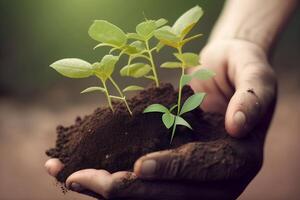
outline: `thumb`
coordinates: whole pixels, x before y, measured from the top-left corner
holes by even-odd
[[[172,179],[177,178],[179,175],[180,168],[184,162],[184,157],[180,156],[180,153],[173,150],[163,150],[165,151],[161,151],[148,154],[142,157],[137,160],[134,166],[134,172],[137,176],[137,177],[145,179],[163,179],[161,180]]]
[[[264,114],[267,110],[271,103],[275,99],[276,91],[276,80],[275,75],[273,71],[269,65],[263,62],[253,62],[245,65],[241,68],[237,67],[234,79],[234,84],[236,88],[236,91],[232,97],[228,105],[225,118],[225,125],[226,129],[231,136],[236,137],[242,137],[246,135],[253,127],[259,123]]]

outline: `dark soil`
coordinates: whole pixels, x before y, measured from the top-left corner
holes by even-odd
[[[254,166],[249,166],[244,170],[242,167],[246,165],[243,156],[236,160],[237,155],[230,145],[230,141],[238,141],[230,137],[226,132],[224,126],[224,116],[214,113],[205,113],[200,109],[196,109],[189,113],[185,114],[184,118],[192,125],[193,131],[180,125],[176,131],[175,138],[170,146],[170,131],[165,128],[161,120],[161,113],[152,113],[142,114],[143,110],[149,105],[155,103],[159,103],[169,107],[175,104],[177,100],[177,93],[171,84],[161,84],[160,88],[150,87],[140,92],[139,94],[128,100],[129,105],[133,111],[133,116],[129,116],[125,106],[119,102],[114,102],[115,113],[113,114],[108,107],[97,108],[92,114],[82,118],[77,117],[74,125],[68,127],[58,126],[56,146],[48,150],[46,153],[49,157],[58,158],[66,165],[57,177],[58,181],[64,183],[68,176],[74,172],[85,168],[105,169],[110,172],[114,172],[122,170],[132,170],[134,162],[141,156],[151,152],[179,147],[184,144],[195,141],[200,141],[196,149],[200,149],[199,156],[194,156],[203,168],[204,177],[211,180],[219,180],[223,177],[240,177],[251,169],[253,175],[259,168],[259,164]],[[183,89],[183,101],[193,93],[190,87],[186,86]],[[242,147],[242,142],[235,145],[238,149]],[[209,168],[212,173],[206,173],[204,168]],[[220,162],[220,166],[215,164]]]

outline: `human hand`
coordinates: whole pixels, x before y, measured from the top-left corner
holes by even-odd
[[[268,62],[266,53],[262,48],[255,44],[247,41],[235,39],[230,39],[226,40],[218,40],[210,43],[205,47],[201,53],[201,68],[208,68],[216,73],[214,79],[202,81],[194,80],[191,83],[191,87],[196,91],[205,91],[207,95],[201,107],[206,111],[218,112],[225,114],[225,126],[228,133],[234,137],[240,137],[244,136],[252,130],[264,117],[266,113],[276,99],[276,79],[275,74]],[[197,70],[199,68],[194,68],[190,72]]]
[[[234,199],[240,194],[260,169],[262,162],[263,142],[273,111],[276,94],[276,82],[274,74],[269,65],[263,51],[253,44],[242,41],[234,40],[208,44],[201,54],[202,67],[212,69],[218,75],[211,81],[200,82],[195,80],[191,83],[194,90],[204,91],[209,94],[203,104],[204,110],[226,113],[226,130],[233,136],[240,137],[251,131],[245,139],[235,140],[230,137],[212,142],[203,143],[199,142],[186,144],[178,149],[152,153],[141,158],[135,163],[134,172],[119,172],[111,174],[104,170],[87,169],[76,172],[69,177],[66,182],[67,187],[75,191],[93,196],[109,198],[148,199]],[[64,166],[56,159],[50,159],[46,164],[49,173],[54,177]],[[245,122],[242,127],[240,122],[235,124],[234,115],[238,110],[245,114]]]

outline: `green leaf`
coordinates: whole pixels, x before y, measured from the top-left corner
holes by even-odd
[[[169,111],[166,107],[160,104],[151,104],[153,105],[149,105],[143,112],[144,113],[155,112],[168,113]]]
[[[168,23],[168,21],[166,19],[162,18],[159,19],[155,21],[156,28],[158,28]]]
[[[211,78],[215,76],[215,73],[213,71],[206,69],[201,69],[197,71],[192,74],[193,78],[196,78],[200,80],[206,80]]]
[[[126,45],[125,50],[124,52],[130,55],[139,53],[143,51],[144,49],[145,51],[145,46],[143,42],[139,41],[135,41],[133,42],[127,46]]]
[[[128,39],[142,40],[144,39],[136,33],[127,33],[126,35]]]
[[[115,47],[119,48],[120,47],[110,44],[105,43],[101,43],[97,45],[93,48],[94,50],[100,47],[112,47],[117,48]]]
[[[169,129],[173,125],[175,120],[175,116],[171,113],[167,112],[168,113],[164,113],[162,116],[162,120],[167,129]]]
[[[94,69],[97,76],[98,77],[103,80],[105,81],[107,78],[111,76],[114,70],[116,64],[119,58],[118,56],[109,55],[105,55],[102,59],[100,63],[94,63]]]
[[[147,75],[143,77],[147,78],[151,80],[155,80],[154,81],[156,80],[154,76],[152,75]]]
[[[148,21],[141,22],[141,23],[137,25],[136,30],[137,34],[145,40],[149,40],[153,35],[153,34],[157,27],[156,24],[154,20],[146,20]]]
[[[127,37],[125,33],[118,27],[104,20],[95,20],[93,24],[90,27],[88,32],[91,38],[102,43],[105,43],[120,47],[126,44],[127,40]]]
[[[143,90],[144,88],[140,86],[132,85],[130,86],[128,86],[122,90],[124,91],[122,92],[133,91]]]
[[[195,108],[199,107],[203,100],[205,96],[205,93],[197,93],[193,95],[188,98],[184,103],[180,111],[179,115],[181,115],[185,113],[195,109]]]
[[[194,53],[191,53],[187,52],[189,53],[177,54],[179,53],[174,53],[174,54],[178,60],[181,60],[179,61],[183,62],[185,68],[191,67],[195,67],[195,66],[199,65],[199,55]]]
[[[95,91],[106,92],[106,91],[104,88],[100,87],[90,87],[88,88],[84,89],[86,90],[81,91],[81,93],[86,93]]]
[[[173,30],[175,34],[180,35],[181,35],[182,38],[192,29],[202,16],[203,15],[203,11],[201,7],[197,6],[194,7],[186,12],[178,18],[172,27]]]
[[[122,68],[120,71],[121,76],[128,76],[136,78],[139,78],[144,76],[148,74],[151,70],[152,69],[150,65],[149,64],[141,63],[133,63],[135,64],[128,65]]]
[[[76,58],[67,58],[65,59],[59,60],[50,65],[50,67],[51,67],[61,74],[67,77],[72,78],[85,78],[90,76],[93,75],[93,68],[91,64],[83,60]]]
[[[192,127],[191,126],[186,120],[179,116],[176,116],[175,123],[177,125],[182,125],[187,127],[192,130]]]
[[[166,62],[162,64],[161,67],[164,68],[181,68],[182,63],[178,62]]]
[[[189,84],[189,83],[192,79],[193,77],[190,75],[186,74],[182,76],[181,79],[182,79],[181,82],[181,87],[183,87],[185,85]]]
[[[171,27],[167,26],[165,26],[161,28],[156,30],[154,33],[154,35],[162,44],[176,48],[178,47],[180,41],[180,37],[173,33]]]

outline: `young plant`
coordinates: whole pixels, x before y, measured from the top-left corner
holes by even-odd
[[[193,36],[187,37],[190,32],[203,15],[203,11],[199,6],[195,6],[195,7],[189,10],[180,17],[177,20],[172,27],[168,26],[164,26],[159,29],[154,31],[154,35],[160,42],[160,46],[166,45],[176,49],[178,51],[174,55],[178,61],[174,62],[166,62],[161,65],[162,68],[177,69],[175,68],[181,69],[181,74],[179,82],[178,91],[178,97],[177,104],[173,106],[169,109],[162,105],[158,104],[154,104],[147,107],[144,111],[144,113],[155,112],[159,112],[163,113],[162,120],[167,129],[172,127],[171,143],[174,137],[177,125],[182,125],[192,129],[191,125],[187,121],[182,118],[182,115],[200,106],[205,96],[205,93],[197,93],[191,96],[182,104],[181,100],[182,96],[182,90],[183,86],[187,84],[194,78],[205,80],[210,78],[214,76],[214,73],[212,71],[201,69],[197,71],[192,74],[185,74],[185,69],[193,67],[199,65],[199,58],[198,54],[193,53],[189,52],[183,52],[183,46],[188,42],[194,39],[198,38],[203,34],[198,34]],[[176,109],[175,113],[172,112]]]
[[[129,86],[121,91],[120,87],[117,84],[112,77],[116,64],[120,57],[111,55],[105,55],[100,62],[96,62],[92,64],[86,61],[76,58],[68,58],[57,61],[50,65],[54,69],[60,74],[70,78],[86,78],[91,76],[95,76],[100,79],[103,87],[97,86],[90,87],[80,92],[83,93],[98,91],[104,93],[106,96],[110,108],[114,113],[114,109],[112,105],[112,99],[120,100],[124,102],[131,116],[132,112],[128,104],[125,96],[123,92],[136,90],[140,88],[137,86]],[[117,96],[111,95],[108,89],[107,84],[108,81],[110,81],[117,91],[119,95]]]
[[[153,57],[153,51],[159,47],[150,47],[149,42],[154,36],[154,32],[159,28],[167,23],[167,20],[163,19],[155,20],[149,20],[145,19],[147,20],[142,22],[136,26],[136,33],[130,33],[126,34],[119,27],[104,20],[97,20],[93,23],[89,29],[89,34],[91,38],[101,43],[94,48],[106,46],[110,47],[110,54],[119,49],[119,57],[124,54],[128,54],[128,61],[127,65],[122,68],[120,72],[121,76],[129,76],[135,78],[145,77],[154,81],[157,87],[159,86],[159,81],[155,64]],[[146,59],[148,63],[139,62],[132,64],[132,61],[137,58],[141,58]],[[129,42],[130,40],[134,40],[133,42]],[[151,70],[152,74],[149,74]]]

